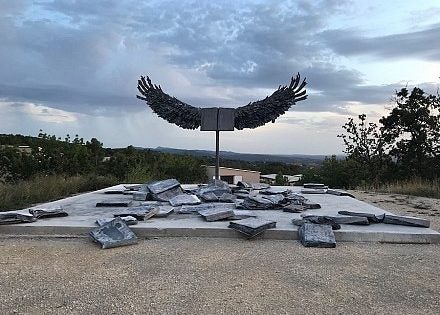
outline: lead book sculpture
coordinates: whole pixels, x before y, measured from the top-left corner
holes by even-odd
[[[247,128],[256,128],[264,125],[269,122],[275,122],[275,120],[297,102],[307,99],[305,86],[306,80],[301,81],[299,73],[292,78],[289,86],[279,86],[277,90],[271,95],[262,100],[251,102],[247,105],[236,108],[202,108],[194,107],[164,93],[160,85],[153,84],[148,76],[146,78],[143,76],[139,79],[137,88],[141,95],[137,95],[137,98],[145,101],[158,116],[185,129],[195,129],[201,126],[201,131],[216,131],[216,178],[219,179],[219,131],[233,131],[235,127],[238,131]]]

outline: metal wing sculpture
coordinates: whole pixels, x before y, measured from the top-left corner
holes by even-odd
[[[256,128],[270,122],[274,122],[276,118],[288,111],[296,102],[304,100],[307,98],[305,87],[306,83],[305,78],[301,84],[299,72],[296,77],[292,77],[289,86],[281,86],[271,95],[262,100],[251,102],[247,105],[235,109],[235,115],[234,124],[235,128],[241,130],[245,128]],[[201,108],[195,107],[185,103],[163,92],[160,86],[154,85],[148,77],[141,76],[137,88],[141,95],[137,95],[137,98],[145,101],[158,116],[185,129],[195,129],[201,126]]]

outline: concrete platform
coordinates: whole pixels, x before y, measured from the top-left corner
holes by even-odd
[[[9,225],[0,225],[0,235],[19,236],[29,235],[34,236],[86,237],[91,229],[95,227],[96,218],[111,217],[122,208],[102,207],[95,207],[96,203],[106,200],[132,200],[132,195],[122,195],[104,194],[105,190],[123,189],[123,185],[117,185],[109,188],[71,197],[41,205],[38,207],[55,207],[62,206],[65,211],[69,213],[69,217],[41,219],[33,223],[28,223]],[[138,237],[205,237],[242,238],[241,234],[227,227],[230,221],[207,222],[200,216],[192,214],[172,214],[166,218],[153,218],[146,221],[141,221],[136,225],[131,227]],[[384,224],[372,224],[367,226],[347,225],[342,225],[340,230],[335,231],[336,241],[359,242],[414,243],[440,243],[440,233],[428,228],[422,228]],[[305,211],[304,214],[331,215],[337,215],[337,212],[343,210],[361,212],[369,212],[377,214],[390,213],[384,210],[358,200],[345,196],[338,196],[326,194],[308,194],[304,196],[312,202],[321,204],[321,209]],[[298,239],[298,228],[290,222],[294,218],[299,218],[301,214],[288,213],[277,210],[260,210],[254,211],[260,218],[277,221],[277,228],[265,231],[259,238],[286,240],[293,240]],[[288,188],[300,192],[300,187],[281,187],[273,186],[274,189],[284,190]],[[27,213],[28,209],[17,211]],[[192,185],[183,185],[185,189]]]

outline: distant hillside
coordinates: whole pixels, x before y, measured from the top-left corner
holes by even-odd
[[[250,162],[277,162],[291,164],[301,164],[305,165],[314,164],[319,164],[325,159],[326,155],[306,155],[302,154],[286,155],[255,154],[247,153],[239,153],[227,151],[220,151],[220,155],[222,159],[233,160],[238,160]],[[197,157],[215,157],[215,151],[203,150],[191,150],[179,149],[163,147],[158,147],[152,150],[167,153],[186,155],[196,156]],[[342,154],[340,157],[343,158]]]

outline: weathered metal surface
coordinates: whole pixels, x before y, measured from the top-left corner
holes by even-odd
[[[419,227],[429,228],[430,226],[430,221],[425,219],[415,218],[417,217],[404,216],[385,214],[384,218],[383,223],[388,224],[401,225]]]
[[[220,108],[215,107],[215,108],[200,108],[201,116],[201,124],[200,131],[233,131],[234,129],[235,109],[231,108]]]
[[[305,87],[306,83],[305,78],[301,83],[299,73],[296,77],[292,77],[289,86],[281,86],[270,96],[263,99],[235,109],[224,109],[226,114],[225,118],[220,117],[218,121],[224,121],[229,126],[230,120],[228,111],[233,111],[234,117],[234,127],[240,130],[246,128],[255,128],[263,125],[269,122],[273,122],[281,115],[288,111],[291,106],[297,102],[307,98]],[[140,76],[137,88],[141,95],[135,96],[139,99],[144,100],[157,115],[162,118],[183,128],[190,129],[195,129],[202,125],[202,110],[185,103],[163,92],[160,86],[153,85],[149,77]]]
[[[185,194],[180,194],[170,199],[169,202],[171,205],[171,206],[175,207],[185,205],[196,205],[201,203],[200,199],[195,195]]]
[[[127,225],[121,218],[116,218],[105,224],[90,231],[90,235],[94,241],[98,242],[102,247],[104,249],[135,244],[139,241],[135,234],[131,231]]]
[[[324,224],[304,223],[299,227],[298,232],[301,244],[306,247],[311,247],[332,248],[336,247],[336,242],[334,234],[331,226]]]
[[[43,209],[30,209],[28,210],[30,214],[31,214],[36,218],[38,219],[43,218],[60,217],[64,217],[68,216],[68,213],[66,212],[60,207],[61,208]]]
[[[9,212],[5,213],[0,213],[0,225],[14,224],[25,223],[35,222],[36,218],[32,215],[31,214],[27,215],[28,214],[14,213]]]
[[[268,229],[276,227],[276,222],[262,219],[258,218],[249,218],[230,222],[229,227],[242,233],[249,237],[253,237],[263,232]]]

